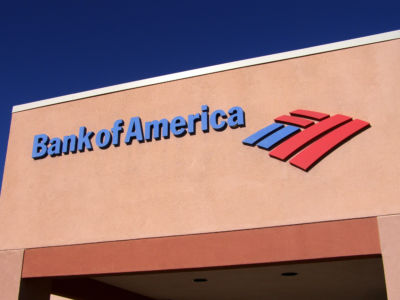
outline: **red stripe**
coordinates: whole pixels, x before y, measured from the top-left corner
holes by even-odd
[[[312,111],[299,109],[291,112],[289,113],[292,115],[301,117],[305,117],[313,119],[320,121],[329,117],[329,115],[324,113]]]
[[[278,146],[268,154],[271,156],[282,160],[286,160],[296,152],[298,151],[308,143],[314,139],[317,138],[335,127],[343,124],[351,120],[351,118],[343,115],[338,114],[334,116],[326,119],[308,128],[289,139]]]
[[[356,119],[338,128],[324,136],[309,146],[295,157],[289,161],[290,163],[306,171],[310,169],[319,159],[328,153],[332,150],[338,145],[345,140],[353,135],[358,133],[369,126],[369,123],[361,120]]]
[[[307,119],[302,118],[293,116],[283,115],[273,119],[277,122],[282,123],[296,125],[305,128],[310,126],[314,124],[314,122]]]

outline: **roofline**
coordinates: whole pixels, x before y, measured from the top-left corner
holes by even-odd
[[[387,32],[358,38],[311,47],[269,55],[210,66],[156,77],[105,87],[43,100],[28,103],[20,105],[13,106],[12,112],[14,113],[76,100],[131,89],[193,77],[240,68],[273,62],[311,55],[370,44],[392,40],[400,38],[400,30]]]

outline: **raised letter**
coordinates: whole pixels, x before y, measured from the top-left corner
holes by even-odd
[[[106,129],[101,129],[96,135],[96,143],[99,148],[104,149],[108,148],[110,146],[111,142],[111,135],[110,131]]]
[[[237,106],[238,107],[232,107],[228,112],[230,115],[228,119],[228,123],[231,128],[233,129],[239,127],[244,127],[245,125],[245,114],[242,108]]]
[[[120,119],[121,120],[116,120],[112,129],[111,128],[112,134],[112,144],[116,147],[120,145],[120,135],[123,131],[123,130],[122,126],[124,125],[124,121]]]
[[[203,132],[207,132],[209,131],[209,127],[208,112],[209,109],[207,105],[202,105],[201,108],[202,109],[201,118],[202,130]]]
[[[62,146],[62,142],[60,138],[52,138],[49,143],[50,145],[48,148],[48,154],[53,157],[61,155]]]
[[[34,159],[38,159],[43,158],[47,156],[47,146],[49,142],[49,138],[47,135],[43,134],[38,134],[40,135],[35,135],[34,138],[32,153],[32,158]]]
[[[222,122],[218,124],[218,118],[221,117],[222,119],[226,119],[227,117],[226,113],[222,110],[216,110],[211,114],[210,121],[211,125],[215,131],[221,131],[225,129],[227,125],[226,121],[222,121]]]
[[[131,118],[129,126],[126,134],[125,141],[126,144],[129,145],[132,143],[132,139],[136,138],[139,142],[143,142],[143,132],[142,128],[141,119],[138,117],[135,117]]]
[[[186,121],[183,117],[179,116],[178,116],[171,120],[171,130],[173,134],[177,137],[181,137],[185,135],[186,133],[186,129],[187,125]]]
[[[190,135],[194,135],[196,132],[196,121],[202,120],[201,119],[201,115],[198,113],[194,115],[188,115],[188,132]]]
[[[145,138],[148,142],[152,140],[152,136],[157,140],[161,139],[161,127],[162,129],[162,134],[165,139],[169,138],[169,123],[167,119],[162,119],[159,121],[155,120],[150,122],[146,122],[145,125]]]
[[[78,142],[78,149],[80,152],[84,152],[86,147],[89,151],[92,151],[93,149],[91,142],[91,138],[92,138],[94,134],[95,133],[91,131],[87,132],[85,131],[87,130],[85,126],[81,126],[83,127],[80,127]]]
[[[76,153],[77,149],[77,136],[75,135],[71,135],[69,136],[64,136],[63,141],[62,151],[64,154],[68,154],[69,152]]]

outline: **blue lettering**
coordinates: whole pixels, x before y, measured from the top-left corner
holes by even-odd
[[[94,134],[95,133],[91,131],[87,132],[87,130],[85,126],[81,126],[83,127],[80,127],[78,142],[78,149],[80,152],[84,152],[85,150],[85,148],[90,151],[94,150],[93,149],[91,142],[91,138],[92,138]]]
[[[47,156],[47,146],[49,142],[49,137],[45,134],[38,134],[40,135],[35,135],[34,138],[32,153],[32,158],[34,159],[38,159],[43,158]]]
[[[52,138],[49,143],[50,144],[48,148],[48,154],[53,157],[61,155],[62,146],[62,142],[60,138]]]
[[[76,153],[77,149],[77,136],[75,135],[71,135],[69,136],[64,136],[62,146],[62,152],[65,154],[69,154],[69,152]]]
[[[244,127],[245,125],[245,114],[242,108],[237,106],[238,107],[233,107],[229,109],[228,113],[229,113],[228,123],[231,128],[234,129],[238,127]]]
[[[114,124],[113,128],[111,129],[112,133],[112,144],[117,147],[118,146],[120,145],[120,136],[123,131],[123,130],[122,126],[124,125],[124,121],[120,119],[120,120],[115,121]]]
[[[110,131],[106,129],[101,129],[96,135],[96,144],[99,148],[104,149],[105,149],[109,147],[111,143],[111,135]]]
[[[185,135],[186,133],[186,129],[187,125],[186,121],[183,117],[179,116],[178,116],[171,120],[171,130],[173,134],[177,137],[181,137]]]
[[[196,132],[196,122],[201,120],[201,115],[198,113],[194,115],[188,115],[188,132],[190,135],[194,135]]]
[[[209,119],[208,115],[209,107],[206,105],[202,105],[201,108],[202,112],[201,115],[201,119],[202,131],[204,132],[208,132],[209,130]]]
[[[201,129],[204,133],[209,132],[210,125],[215,131],[221,131],[226,129],[228,125],[232,128],[245,127],[245,113],[241,107],[237,106],[230,108],[227,113],[220,109],[210,112],[208,105],[201,105],[201,113],[189,114],[186,119],[181,116],[174,117],[170,122],[166,119],[157,120],[146,122],[143,127],[140,117],[131,117],[125,136],[124,141],[129,146],[135,138],[140,143],[154,139],[159,141],[162,137],[168,139],[171,133],[177,137],[182,137],[188,133],[192,135],[196,134],[196,129],[197,123],[201,123]],[[115,147],[119,146],[123,138],[122,134],[124,131],[124,120],[120,119],[115,121],[112,129],[102,129],[98,131],[96,135],[93,131],[88,131],[85,126],[80,127],[78,135],[69,135],[65,136],[61,139],[56,137],[51,139],[45,134],[39,134],[34,136],[32,155],[33,159],[45,158],[48,154],[53,157],[71,153],[82,152],[86,150],[93,151],[92,139],[95,135],[95,144],[101,149],[107,149],[112,143]]]
[[[165,139],[169,138],[169,123],[167,119],[163,119],[159,121],[155,120],[150,122],[146,122],[145,125],[145,138],[148,142],[152,140],[153,135],[154,139],[159,140],[161,139],[161,127],[162,129],[162,134]]]
[[[125,141],[126,144],[129,145],[131,144],[133,139],[135,138],[138,142],[142,142],[144,141],[143,136],[143,132],[142,128],[141,119],[138,117],[135,117],[131,118],[129,126],[126,134]]]
[[[218,123],[218,118],[221,117],[222,119],[226,119],[227,117],[226,113],[222,110],[216,110],[211,114],[210,121],[211,125],[215,131],[221,131],[225,129],[227,125],[226,121],[221,121],[223,122]]]

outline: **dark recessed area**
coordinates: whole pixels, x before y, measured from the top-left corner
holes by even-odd
[[[281,273],[281,276],[289,277],[293,276],[297,276],[299,274],[296,272],[283,272],[285,273]]]
[[[193,282],[199,283],[202,282],[206,282],[209,280],[205,278],[196,278],[192,280],[194,281]]]
[[[116,276],[112,274],[103,276],[96,276],[92,278],[106,284],[130,291],[137,294],[144,295],[152,299],[173,300],[230,300],[234,299],[255,300],[267,299],[290,300],[308,300],[312,299],[335,300],[387,300],[382,257],[363,257],[362,258],[340,259],[329,260],[270,264],[250,266],[241,266],[225,268],[182,270],[163,272],[141,272]],[[298,276],[288,277],[281,277],[286,273],[296,273]],[[195,282],[199,279],[207,279],[206,282]],[[119,299],[114,296],[109,299]]]

